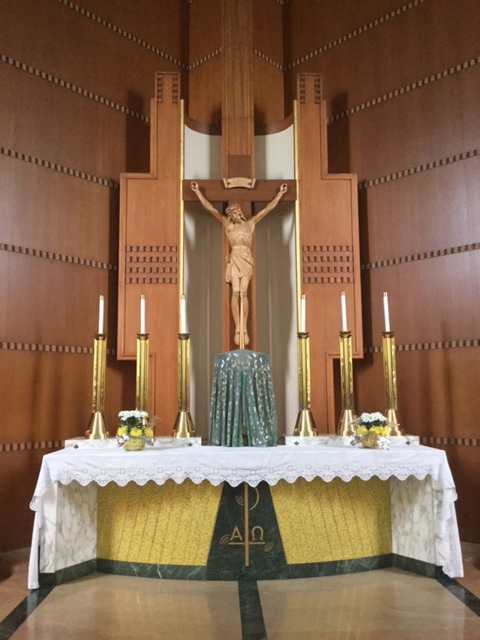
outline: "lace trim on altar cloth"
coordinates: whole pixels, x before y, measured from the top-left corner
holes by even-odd
[[[307,447],[300,449],[288,447],[261,448],[251,447],[232,448],[226,447],[203,447],[171,449],[162,452],[151,450],[131,453],[116,449],[102,450],[66,449],[44,456],[36,488],[30,506],[35,512],[34,541],[42,524],[44,496],[47,492],[51,501],[56,483],[67,485],[74,481],[84,486],[94,483],[102,487],[111,482],[123,487],[130,481],[142,486],[151,481],[161,486],[169,479],[179,484],[188,479],[196,484],[206,481],[215,486],[225,482],[234,487],[244,483],[254,487],[263,481],[272,486],[283,480],[291,484],[301,478],[309,482],[317,478],[330,483],[335,477],[347,482],[356,477],[366,481],[374,477],[384,480],[395,478],[402,482],[412,476],[421,481],[430,476],[434,497],[434,530],[433,534],[437,562],[449,577],[461,577],[463,569],[455,510],[456,490],[446,456],[443,451],[421,446],[411,447],[406,446],[383,451],[326,447],[321,452],[319,447]]]
[[[354,476],[366,481],[374,477],[384,480],[394,477],[400,480],[405,480],[412,475],[420,481],[431,475],[438,488],[449,490],[453,503],[457,498],[452,479],[450,484],[446,478],[439,478],[439,466],[427,464],[421,466],[417,464],[414,468],[404,464],[394,467],[388,466],[383,463],[377,465],[353,464],[344,464],[339,468],[324,463],[318,467],[312,464],[306,464],[300,467],[290,464],[280,469],[276,467],[252,469],[241,467],[220,467],[190,464],[183,466],[181,464],[165,467],[154,465],[142,467],[118,466],[111,468],[106,466],[92,467],[91,465],[73,468],[65,466],[49,470],[49,483],[57,482],[66,485],[75,480],[84,487],[92,482],[102,486],[112,482],[121,487],[132,481],[142,486],[151,480],[160,486],[170,479],[179,484],[188,479],[197,485],[206,480],[215,487],[225,481],[233,487],[246,483],[253,487],[264,481],[273,486],[282,480],[293,483],[302,478],[307,481],[319,478],[328,483],[337,477],[348,483]],[[47,488],[40,476],[31,506],[34,511],[36,507],[36,499],[42,496]]]

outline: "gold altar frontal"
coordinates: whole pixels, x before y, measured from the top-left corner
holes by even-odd
[[[328,483],[318,478],[308,482],[301,478],[292,484],[282,480],[272,487],[262,482],[263,489],[249,487],[247,524],[245,528],[244,485],[235,488],[223,484],[216,487],[205,481],[197,485],[188,480],[178,484],[171,480],[160,486],[150,481],[142,487],[132,482],[121,488],[113,483],[98,488],[97,517],[97,557],[104,569],[108,562],[166,566],[207,568],[212,562],[218,570],[223,564],[228,565],[228,553],[241,550],[239,558],[245,559],[241,548],[246,541],[255,546],[257,555],[251,554],[251,567],[268,560],[269,551],[276,545],[285,565],[306,565],[382,557],[392,553],[391,515],[389,483],[374,477],[367,482],[355,477],[349,483],[337,478]],[[270,509],[270,524],[258,523],[257,515]],[[235,570],[226,570],[222,579],[234,579]],[[271,556],[269,575],[278,567]],[[170,577],[182,577],[178,571]]]

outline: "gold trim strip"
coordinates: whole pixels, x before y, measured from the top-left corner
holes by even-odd
[[[295,258],[296,280],[296,296],[297,318],[297,327],[300,327],[301,319],[301,312],[302,278],[301,255],[300,220],[300,205],[299,190],[297,189],[295,204]],[[293,104],[294,114],[294,164],[295,178],[298,186],[299,164],[299,156],[298,129],[299,123],[298,102],[296,99]]]
[[[184,264],[185,260],[184,251],[184,225],[184,209],[183,190],[182,190],[184,175],[184,129],[185,125],[184,116],[184,100],[180,100],[179,105],[180,139],[180,149],[179,160],[180,164],[179,169],[179,183],[178,187],[179,191],[179,202],[180,206],[179,221],[179,265],[178,272],[180,289],[178,299],[178,318],[180,318],[180,304],[181,295],[185,293],[185,284],[184,279],[185,269]],[[180,322],[178,319],[178,326],[180,326]]]

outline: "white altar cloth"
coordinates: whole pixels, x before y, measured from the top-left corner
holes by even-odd
[[[46,543],[40,532],[45,525],[45,497],[60,485],[68,485],[73,482],[85,487],[92,484],[102,486],[112,481],[121,487],[132,481],[139,485],[152,481],[160,485],[170,479],[179,484],[188,478],[197,484],[205,480],[216,486],[224,481],[235,487],[243,482],[256,487],[262,480],[273,486],[282,479],[292,483],[301,477],[308,481],[318,478],[328,482],[337,477],[349,482],[354,476],[366,480],[375,476],[383,480],[391,480],[392,500],[397,494],[395,509],[392,501],[392,531],[395,552],[442,566],[444,572],[451,577],[462,577],[463,570],[455,509],[456,490],[445,452],[428,447],[403,445],[387,450],[375,450],[340,446],[251,448],[247,447],[235,448],[211,446],[162,449],[148,448],[140,452],[128,452],[120,448],[70,448],[45,455],[30,508],[36,511],[29,571],[29,588],[38,588],[38,549],[40,541]],[[416,509],[412,503],[419,492],[415,488],[410,496],[400,496],[399,486],[411,479],[429,480],[430,494],[425,498],[430,506],[431,515],[426,517],[426,511],[421,505]],[[411,540],[422,527],[424,531],[416,545],[417,551],[410,550]],[[432,553],[426,549],[429,545],[435,548]]]

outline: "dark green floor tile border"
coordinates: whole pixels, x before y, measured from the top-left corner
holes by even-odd
[[[453,595],[457,598],[468,608],[478,616],[480,616],[480,599],[467,589],[460,584],[454,579],[445,576],[437,579],[439,583],[443,586]]]
[[[42,585],[39,589],[34,590],[0,622],[0,640],[9,640],[21,625],[52,591],[55,586],[86,575],[85,570],[92,567],[92,561],[73,567],[74,571],[69,574],[65,569],[54,574],[42,574],[44,581],[49,582],[49,586]],[[480,617],[480,599],[454,579],[448,578],[439,567],[392,554],[388,556],[379,556],[380,560],[390,559],[387,567],[392,566],[428,577],[434,578],[472,612]],[[242,631],[242,640],[268,640],[266,632],[257,581],[253,580],[239,580],[238,585],[239,601]],[[189,579],[206,580],[198,574],[198,567],[166,567],[166,571],[159,565],[134,565],[130,563],[113,563],[99,560],[98,563],[108,563],[107,571],[99,572],[144,577],[169,578],[186,579],[187,572],[191,573]],[[336,572],[333,565],[341,563],[322,563],[330,566],[324,573],[308,576],[292,575],[291,578],[300,577],[319,577],[331,575],[339,575],[338,566]],[[361,568],[361,563],[357,563],[357,571],[372,570],[371,561],[368,567]],[[139,567],[148,567],[147,571],[139,571]],[[117,565],[128,565],[129,569],[127,574],[127,567]],[[355,573],[351,569],[348,573]],[[382,566],[373,568],[386,568]],[[182,578],[179,574],[181,568]],[[294,565],[298,568],[302,565]],[[122,572],[117,571],[121,568]]]
[[[52,591],[54,587],[43,587],[33,591],[8,615],[0,623],[0,640],[8,640],[28,617]]]
[[[248,581],[302,578],[341,575],[394,567],[413,573],[437,579],[445,576],[441,568],[431,564],[394,554],[385,555],[354,559],[317,563],[296,564],[273,567],[265,567],[258,569],[252,566],[247,567],[241,566],[235,569],[223,567],[218,563],[208,567],[134,563],[97,559],[96,564],[96,572],[131,576],[167,579],[202,580]],[[63,569],[62,576],[66,574]],[[60,583],[57,578],[56,584]]]
[[[242,640],[267,640],[267,636],[263,616],[258,586],[256,581],[245,581],[238,581],[239,600],[241,620],[242,636]]]
[[[196,580],[207,580],[207,568],[200,566],[168,565],[142,563],[124,562],[101,559],[97,559],[96,564],[96,568],[97,572],[102,573],[115,574],[136,577],[145,577],[163,579]]]
[[[97,570],[97,565],[98,561],[94,559],[73,566],[58,570],[53,573],[39,573],[39,581],[40,587],[47,587],[54,586],[75,580],[86,576],[96,572]]]

